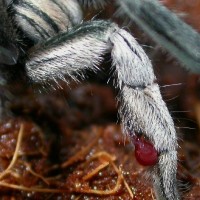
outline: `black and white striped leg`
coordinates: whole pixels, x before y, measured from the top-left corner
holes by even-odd
[[[177,156],[176,148],[177,148],[176,134],[172,119],[164,102],[160,94],[159,87],[155,82],[155,78],[151,63],[143,50],[132,36],[124,30],[120,29],[113,23],[102,21],[91,21],[74,28],[70,32],[60,34],[33,48],[29,53],[29,59],[26,63],[27,74],[33,82],[44,82],[50,79],[62,78],[65,74],[74,77],[86,69],[96,70],[98,65],[102,61],[102,57],[106,52],[110,52],[116,71],[118,86],[121,90],[120,101],[121,104],[120,113],[125,132],[130,136],[137,134],[142,132],[146,138],[152,142],[159,154],[159,158],[158,162],[152,169],[152,176],[157,196],[158,199],[175,200],[179,199],[176,180]]]
[[[77,0],[51,0],[46,1],[28,0],[21,0],[19,1],[13,1],[10,5],[11,13],[13,13],[16,24],[20,30],[24,33],[25,36],[35,43],[36,43],[53,36],[60,32],[64,31],[73,26],[82,22],[82,12],[79,4]]]

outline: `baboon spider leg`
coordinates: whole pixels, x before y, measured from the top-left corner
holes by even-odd
[[[29,58],[25,65],[28,77],[34,82],[47,82],[50,78],[51,80],[64,79],[65,74],[76,80],[78,74],[84,73],[84,69],[98,70],[98,66],[102,61],[103,56],[110,51],[113,64],[116,69],[116,73],[117,85],[120,89],[120,94],[119,98],[120,104],[120,113],[125,133],[131,137],[143,133],[145,138],[151,141],[158,152],[159,156],[158,162],[151,170],[152,177],[157,193],[157,199],[177,200],[179,197],[176,186],[177,184],[176,178],[177,158],[176,148],[177,148],[176,134],[173,121],[163,100],[160,94],[159,87],[156,80],[151,63],[144,51],[132,36],[124,30],[119,28],[116,24],[105,21],[90,21],[82,24],[73,28],[67,32],[61,33],[34,47],[27,53]]]

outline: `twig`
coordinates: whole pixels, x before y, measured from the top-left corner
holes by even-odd
[[[13,167],[17,160],[18,156],[19,148],[20,148],[23,135],[24,130],[24,126],[23,123],[20,127],[20,128],[19,132],[16,146],[15,151],[13,155],[12,159],[9,165],[0,175],[0,181],[8,172],[9,174],[9,170]]]

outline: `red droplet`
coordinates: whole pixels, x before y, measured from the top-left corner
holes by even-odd
[[[158,153],[154,146],[150,142],[145,140],[144,138],[140,137],[134,137],[135,152],[135,156],[137,160],[141,165],[146,166],[150,166],[155,165],[158,161]]]

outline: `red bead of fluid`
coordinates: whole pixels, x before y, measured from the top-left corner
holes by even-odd
[[[137,160],[141,165],[146,166],[150,166],[155,165],[158,161],[158,153],[154,146],[150,142],[145,140],[144,138],[140,137],[134,137],[135,152],[135,156]]]

